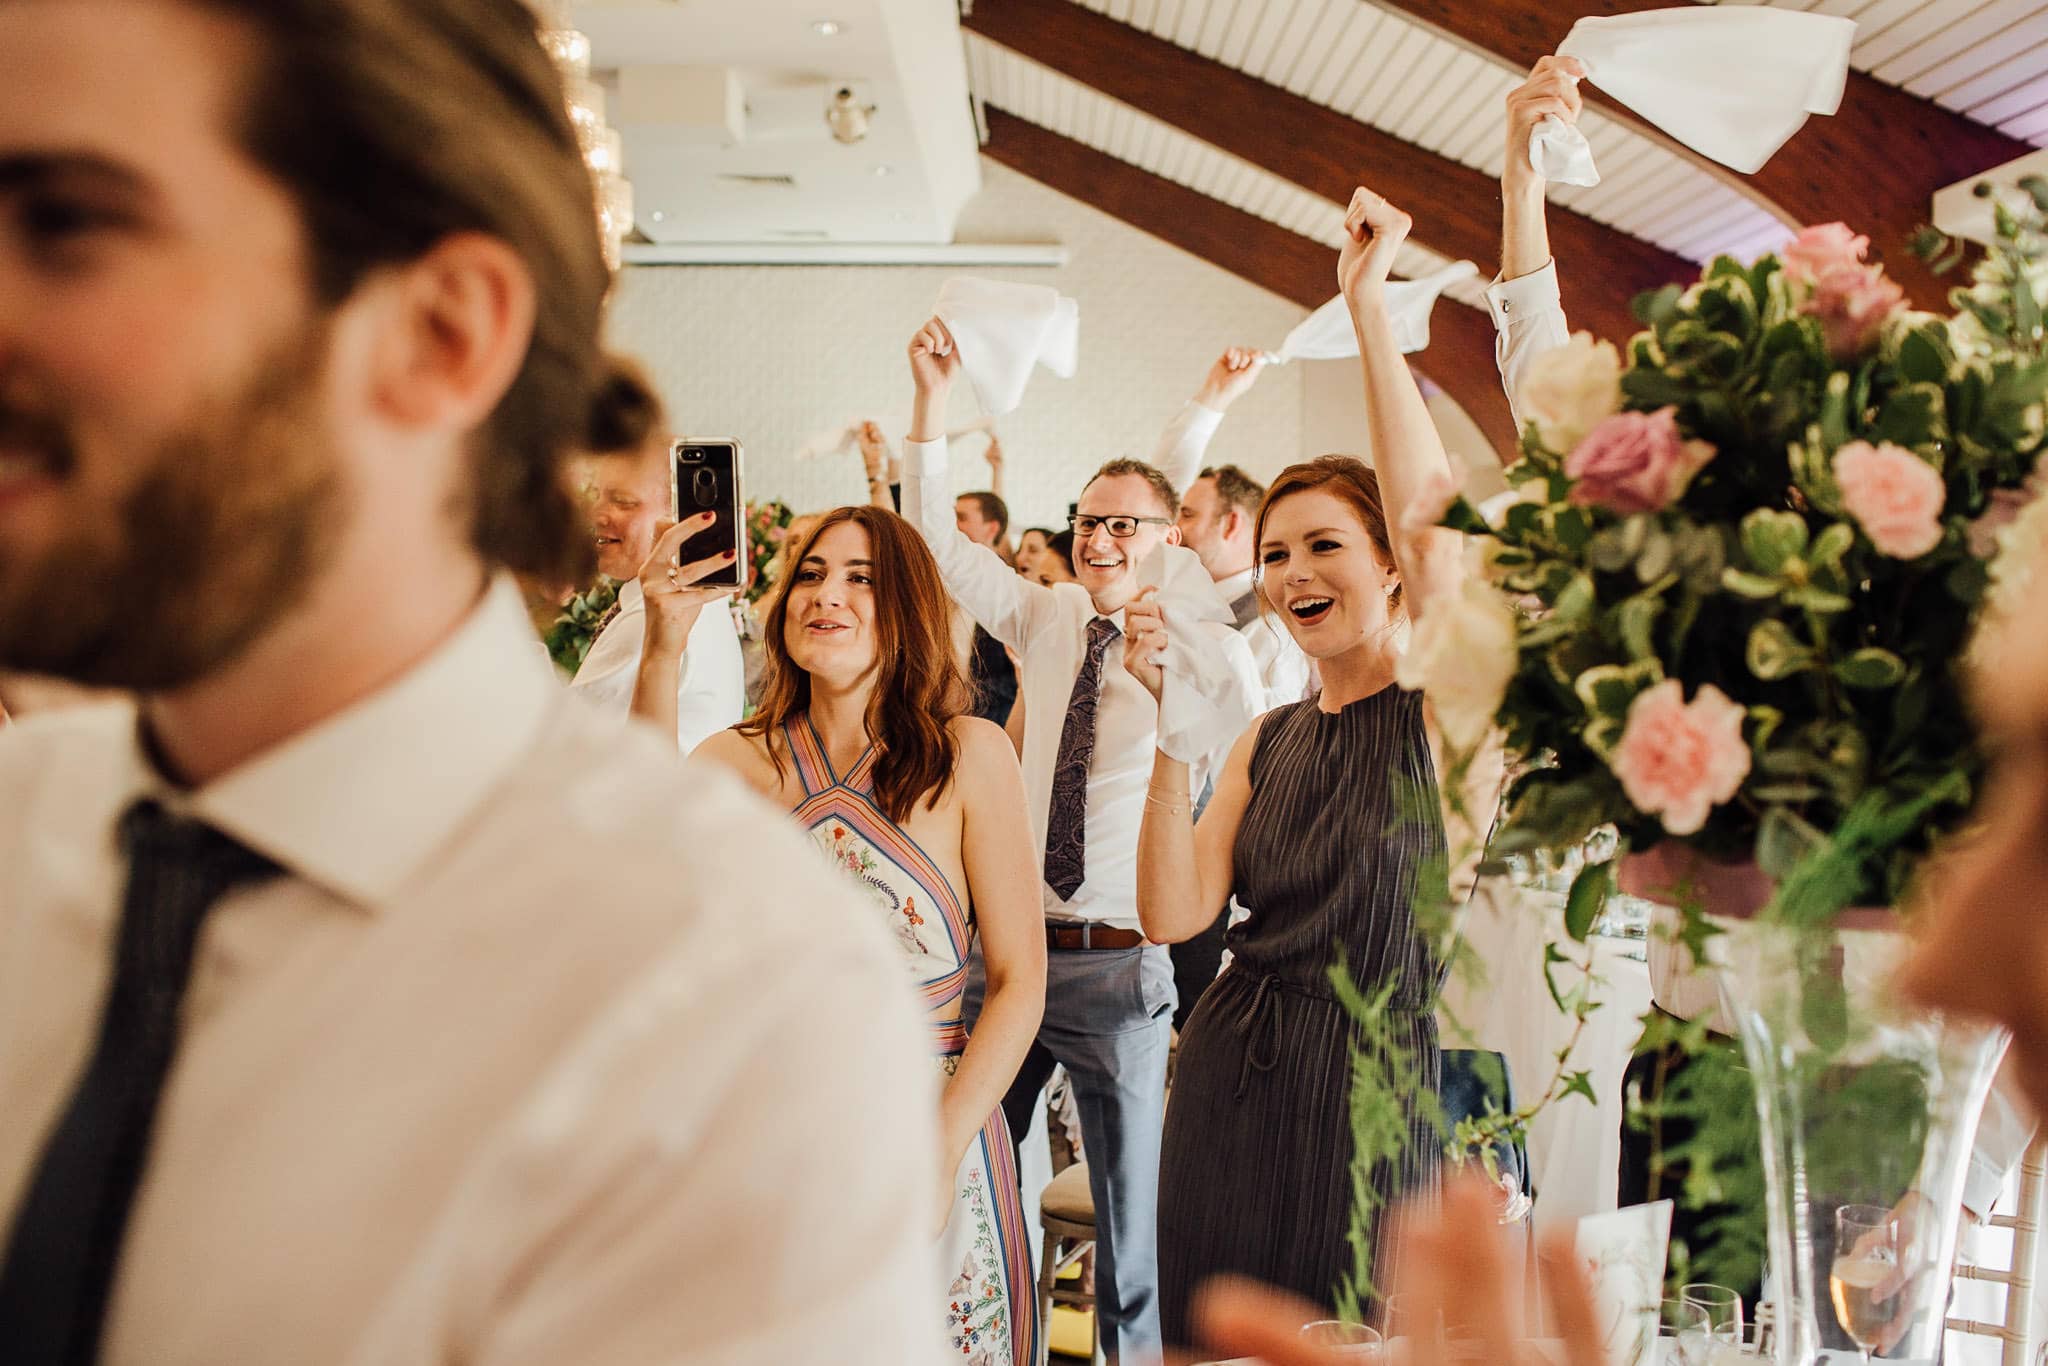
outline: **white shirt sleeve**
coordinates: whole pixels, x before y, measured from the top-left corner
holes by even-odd
[[[920,532],[933,554],[948,592],[996,641],[1019,650],[1045,613],[1056,611],[1051,589],[1031,582],[1007,565],[990,548],[971,541],[956,528],[948,477],[948,443],[943,436],[929,442],[905,441],[901,515]]]
[[[1191,399],[1169,423],[1162,433],[1150,463],[1163,474],[1178,494],[1184,495],[1200,471],[1204,455],[1222,420],[1223,414]]]
[[[2034,1135],[2038,1122],[2020,1092],[2015,1067],[2009,1053],[1996,1075],[1983,1109],[1965,1177],[1962,1204],[1981,1221],[1987,1220],[2010,1174],[2018,1165]]]
[[[1528,420],[1520,410],[1517,397],[1530,362],[1537,356],[1565,345],[1571,335],[1562,305],[1554,259],[1538,270],[1511,280],[1496,278],[1486,291],[1486,300],[1497,331],[1496,350],[1497,364],[1519,433]]]
[[[680,753],[687,755],[712,735],[737,724],[744,716],[744,662],[729,603],[722,600],[706,604],[691,632],[682,661],[678,683],[677,738]]]

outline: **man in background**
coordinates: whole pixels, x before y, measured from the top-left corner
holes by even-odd
[[[739,723],[744,713],[744,660],[732,615],[722,595],[691,593],[686,602],[668,603],[667,585],[656,576],[664,610],[651,614],[641,577],[671,521],[670,438],[661,403],[639,366],[616,356],[610,360],[583,436],[592,500],[592,530],[599,573],[620,581],[617,605],[592,644],[571,685],[576,693],[622,718],[629,714],[672,736],[684,756],[712,734]]]

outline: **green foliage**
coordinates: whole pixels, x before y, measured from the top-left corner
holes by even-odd
[[[558,668],[571,678],[579,670],[604,618],[617,601],[619,585],[616,581],[600,576],[595,585],[585,592],[571,598],[557,617],[544,639],[549,656]]]
[[[1634,301],[1645,330],[1631,342],[1620,384],[1625,410],[1673,409],[1683,438],[1710,443],[1714,453],[1673,501],[1653,512],[1604,508],[1564,473],[1568,452],[1547,449],[1532,422],[1509,478],[1524,494],[1486,533],[1488,575],[1521,606],[1516,668],[1497,715],[1510,749],[1528,762],[1512,787],[1496,851],[1570,848],[1609,823],[1639,852],[1671,836],[1655,811],[1638,811],[1612,771],[1634,698],[1663,679],[1677,679],[1689,701],[1710,685],[1743,708],[1753,765],[1737,792],[1683,840],[1710,857],[1759,862],[1782,878],[1827,842],[1864,798],[1919,818],[1828,862],[1846,903],[1877,902],[1896,892],[1898,875],[1967,815],[1967,801],[1917,802],[1928,791],[1974,790],[1981,765],[1956,673],[1990,577],[1967,532],[1998,491],[2021,488],[2041,453],[2048,392],[2048,236],[2041,229],[2048,182],[2034,182],[2035,208],[2005,216],[2006,239],[1979,266],[1950,319],[1900,310],[1857,356],[1838,357],[1808,303],[1815,287],[1767,256],[1750,265],[1721,257],[1689,288],[1670,286]],[[1832,470],[1836,452],[1852,442],[1889,443],[1923,458],[1943,480],[1945,536],[1931,553],[1905,560],[1881,553],[1850,514]],[[1447,523],[1477,533],[1478,514],[1462,502]]]

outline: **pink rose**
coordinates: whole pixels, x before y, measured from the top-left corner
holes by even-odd
[[[1837,222],[1805,227],[1777,254],[1786,273],[1816,283],[1831,270],[1840,267],[1861,268],[1869,245],[1869,237],[1853,233],[1844,223]]]
[[[1811,288],[1800,310],[1821,320],[1831,353],[1839,362],[1853,359],[1876,341],[1884,323],[1904,304],[1903,289],[1883,276],[1881,268],[1864,263],[1870,240],[1838,222],[1806,227],[1778,254],[1786,274]]]
[[[1831,355],[1839,361],[1852,360],[1876,342],[1887,320],[1905,304],[1903,290],[1874,267],[1849,264],[1829,267],[1814,283],[1813,292],[1801,306],[1801,311],[1819,319],[1826,334]]]
[[[1680,836],[1693,834],[1703,826],[1713,806],[1731,800],[1750,771],[1751,753],[1741,734],[1746,711],[1711,684],[1702,686],[1691,703],[1685,703],[1680,681],[1668,678],[1638,695],[1630,704],[1624,731],[1608,762],[1631,802],[1643,813],[1658,816],[1667,832]]]
[[[1922,458],[1896,445],[1853,442],[1836,451],[1832,467],[1846,509],[1880,553],[1899,559],[1912,559],[1927,554],[1939,544],[1944,533],[1940,519],[1945,503],[1945,486],[1939,473]]]
[[[1603,507],[1621,514],[1657,512],[1676,500],[1697,472],[1712,459],[1716,451],[1710,443],[1682,438],[1672,406],[1651,413],[1623,412],[1606,419],[1585,436],[1565,459],[1564,473],[1575,481],[1569,497],[1575,505]]]

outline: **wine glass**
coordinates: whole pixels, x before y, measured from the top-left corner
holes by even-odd
[[[1655,1342],[1656,1353],[1647,1360],[1659,1366],[1706,1366],[1709,1351],[1715,1342],[1707,1310],[1684,1299],[1666,1299],[1660,1302]]]
[[[1900,1260],[1898,1220],[1893,1210],[1884,1206],[1844,1205],[1836,1210],[1834,1254],[1829,1280],[1831,1298],[1840,1327],[1856,1344],[1866,1364],[1896,1312],[1889,1293],[1880,1299],[1877,1292],[1895,1278]]]
[[[1717,1284],[1695,1282],[1681,1286],[1680,1298],[1701,1308],[1708,1316],[1710,1334],[1717,1339],[1741,1344],[1744,1339],[1744,1306],[1740,1294],[1731,1288]]]

